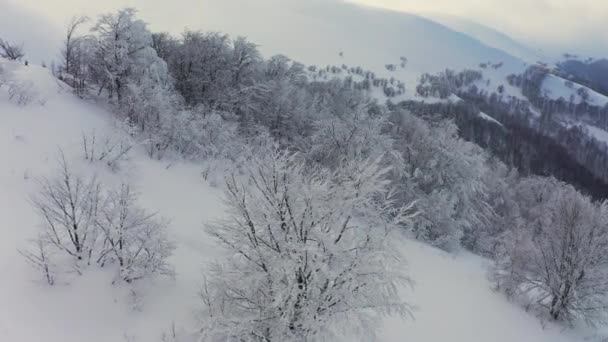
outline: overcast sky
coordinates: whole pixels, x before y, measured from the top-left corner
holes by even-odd
[[[608,0],[348,0],[360,4],[407,12],[447,14],[462,17],[496,29],[523,43],[551,54],[556,54],[567,51],[587,55],[608,57]],[[193,29],[218,30],[233,34],[248,34],[240,31],[244,10],[252,16],[263,7],[266,15],[272,17],[272,6],[289,6],[290,2],[312,0],[173,0],[169,1],[125,0],[0,0],[0,37],[37,42],[35,48],[28,43],[28,53],[32,59],[48,59],[44,52],[61,41],[63,29],[71,16],[82,14],[90,16],[128,6],[138,8],[141,17],[150,23],[151,29],[180,33],[186,26]],[[224,14],[240,12],[238,21]],[[265,7],[259,5],[258,1],[265,1]],[[319,2],[340,0],[313,0]]]

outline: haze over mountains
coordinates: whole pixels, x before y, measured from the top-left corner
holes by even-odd
[[[228,1],[204,0],[206,1],[187,3],[193,9],[187,13],[174,13],[168,5],[168,11],[155,11],[153,6],[132,2],[153,29],[179,34],[184,26],[194,29],[213,30],[224,32],[233,36],[244,35],[255,41],[267,55],[281,53],[291,56],[307,64],[334,64],[339,62],[338,53],[342,50],[355,63],[369,64],[376,60],[388,61],[404,54],[413,62],[411,69],[427,72],[437,71],[442,67],[457,67],[472,66],[485,59],[509,59],[500,52],[491,50],[497,48],[516,57],[526,57],[528,62],[534,62],[532,50],[491,29],[463,19],[436,17],[437,21],[445,25],[439,25],[418,15],[394,12],[335,1],[320,0],[306,1],[290,0],[286,1],[266,0],[252,2],[239,0]],[[64,11],[48,20],[44,12],[45,4],[32,9],[21,8],[7,0],[2,0],[8,19],[0,23],[0,32],[6,32],[7,39],[22,41],[34,62],[44,59],[47,63],[58,58],[57,54],[36,51],[49,51],[38,46],[59,46],[61,40],[56,37],[61,31],[60,27],[72,15]],[[118,7],[113,1],[87,5],[74,1],[70,11],[91,15]],[[170,20],[175,17],[181,18],[178,26]]]

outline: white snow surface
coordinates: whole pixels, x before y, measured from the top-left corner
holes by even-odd
[[[6,86],[0,87],[0,224],[3,232],[0,244],[0,341],[23,342],[118,342],[159,341],[163,331],[169,331],[173,323],[178,330],[190,330],[195,326],[194,313],[199,304],[197,294],[204,272],[204,264],[216,256],[218,244],[208,237],[202,229],[204,223],[222,216],[221,190],[206,183],[200,175],[201,165],[179,161],[166,162],[150,160],[140,148],[134,151],[129,161],[116,174],[106,170],[105,165],[91,165],[83,162],[80,152],[80,139],[83,131],[103,132],[113,130],[111,114],[96,104],[81,100],[71,94],[67,86],[55,80],[46,69],[32,65],[28,67],[1,61],[6,68],[15,70],[14,77],[30,83],[38,96],[45,99],[21,106],[9,101]],[[138,187],[141,205],[171,219],[170,234],[178,246],[171,260],[178,274],[175,279],[159,279],[137,283],[139,309],[134,309],[128,286],[111,285],[112,275],[109,271],[91,267],[81,276],[73,276],[69,283],[61,283],[50,287],[35,281],[39,277],[24,261],[18,252],[35,233],[38,220],[28,202],[28,196],[36,190],[35,177],[54,175],[59,148],[63,149],[69,162],[81,173],[96,174],[103,183],[114,184],[125,178]],[[583,331],[563,330],[549,323],[543,328],[537,319],[492,290],[486,276],[489,261],[463,252],[454,256],[417,242],[407,240],[402,244],[408,270],[415,283],[414,289],[403,289],[403,297],[417,308],[414,319],[387,318],[381,329],[381,341],[526,342],[572,342],[584,339]]]
[[[479,116],[485,120],[489,120],[487,121],[493,122],[501,126],[503,125],[497,120],[487,114],[483,112],[481,112],[480,111]]]

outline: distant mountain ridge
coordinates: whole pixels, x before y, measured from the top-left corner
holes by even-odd
[[[439,14],[422,14],[422,15],[451,29],[465,34],[477,39],[484,44],[504,51],[527,62],[532,63],[541,60],[546,60],[547,58],[543,53],[532,48],[495,29],[461,17]]]

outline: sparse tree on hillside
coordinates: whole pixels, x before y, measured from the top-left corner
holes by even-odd
[[[32,197],[32,204],[43,220],[41,224],[44,238],[61,251],[66,253],[79,261],[84,259],[90,261],[92,254],[96,237],[94,223],[100,199],[100,184],[94,179],[84,179],[72,173],[64,157],[62,156],[60,168],[60,174],[57,178],[49,179],[41,179],[40,184],[40,191]]]
[[[96,219],[95,225],[101,232],[102,245],[98,262],[102,264],[114,262],[118,265],[120,278],[124,281],[130,282],[156,274],[173,275],[173,269],[167,262],[167,258],[171,255],[174,248],[173,244],[169,241],[166,230],[167,223],[161,219],[156,218],[156,214],[147,212],[136,204],[137,194],[127,185],[123,184],[118,190],[109,192],[101,206],[100,213]]]

